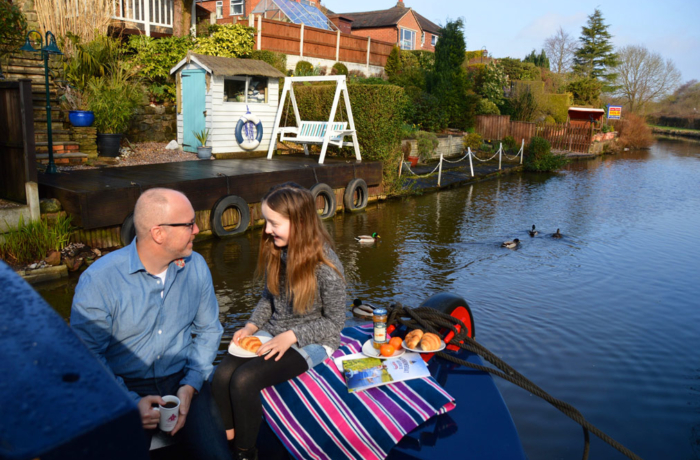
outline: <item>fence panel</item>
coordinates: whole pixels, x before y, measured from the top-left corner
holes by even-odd
[[[525,122],[511,121],[510,124],[510,135],[514,138],[519,146],[524,138],[525,144],[529,143],[531,138],[535,135],[536,127],[536,123]]]
[[[553,151],[568,151],[582,153],[588,153],[591,142],[591,130],[590,126],[577,124],[565,123],[554,124],[550,123],[538,123],[536,130],[537,136],[541,137],[550,142]]]
[[[262,20],[261,41],[261,49],[295,55],[299,55],[300,44],[301,26],[299,25],[264,19]]]
[[[0,197],[22,203],[27,203],[25,182],[37,182],[32,96],[31,80],[22,80],[18,82],[0,82],[0,131],[4,134],[0,141]]]
[[[335,60],[336,54],[337,33],[332,31],[328,31],[311,27],[304,27],[304,56],[314,57],[324,59]]]
[[[510,115],[480,115],[476,117],[476,132],[481,135],[483,139],[497,140],[502,139],[510,133]]]

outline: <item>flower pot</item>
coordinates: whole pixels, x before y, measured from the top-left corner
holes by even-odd
[[[122,133],[114,134],[105,134],[97,133],[97,145],[100,156],[107,157],[115,157],[119,156],[120,144]]]
[[[408,161],[411,165],[413,167],[417,166],[419,159],[419,157],[412,156],[408,156],[407,159]]]
[[[210,159],[212,155],[212,147],[205,147],[199,146],[201,147],[197,147],[197,154],[199,159]]]
[[[94,112],[90,111],[77,110],[69,111],[69,120],[71,124],[75,127],[88,127],[92,125],[95,119]]]

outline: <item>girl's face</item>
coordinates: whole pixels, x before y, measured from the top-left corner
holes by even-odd
[[[264,230],[266,234],[271,235],[274,239],[274,243],[276,247],[281,248],[285,247],[289,244],[290,223],[289,219],[269,208],[266,203],[263,203],[261,208],[263,216],[266,222]]]

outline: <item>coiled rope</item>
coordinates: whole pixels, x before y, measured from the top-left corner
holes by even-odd
[[[590,423],[585,418],[578,410],[569,404],[555,398],[515,370],[483,346],[467,335],[468,330],[464,323],[452,316],[429,307],[409,308],[405,307],[400,303],[389,305],[387,326],[401,324],[410,330],[419,328],[436,334],[445,339],[437,330],[444,328],[451,330],[455,334],[448,344],[457,346],[480,356],[497,368],[495,369],[465,361],[445,352],[436,352],[438,356],[451,362],[498,376],[545,400],[563,413],[582,426],[585,440],[582,460],[588,460],[590,448],[590,431],[594,434],[629,458],[637,460],[641,458]],[[461,326],[458,332],[456,325]]]

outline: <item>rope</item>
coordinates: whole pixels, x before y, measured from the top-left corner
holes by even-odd
[[[410,169],[410,166],[406,163],[404,162],[405,167],[407,168],[410,173],[419,178],[422,177],[426,177],[431,175],[432,174],[439,168],[440,164],[440,163],[429,173],[422,175],[418,175]]]
[[[389,312],[387,326],[393,325],[397,323],[412,329],[420,328],[436,334],[442,338],[437,329],[444,328],[451,330],[455,335],[448,344],[460,347],[482,357],[488,362],[495,366],[499,370],[465,361],[445,352],[436,352],[438,356],[453,363],[496,375],[538,396],[581,425],[583,429],[584,441],[583,460],[588,459],[590,448],[590,431],[594,434],[629,458],[637,460],[641,458],[590,423],[585,418],[578,410],[569,404],[553,397],[521,374],[483,346],[467,335],[468,330],[462,321],[429,307],[410,308],[404,307],[400,302],[389,306]],[[456,330],[456,325],[460,326],[460,332]]]
[[[469,153],[467,153],[461,158],[457,160],[451,161],[443,158],[443,162],[444,161],[448,163],[457,163],[463,160],[469,156]]]
[[[499,152],[497,151],[491,158],[484,160],[483,160],[479,158],[472,152],[472,158],[476,159],[477,160],[482,162],[486,162],[491,160],[497,156]]]

